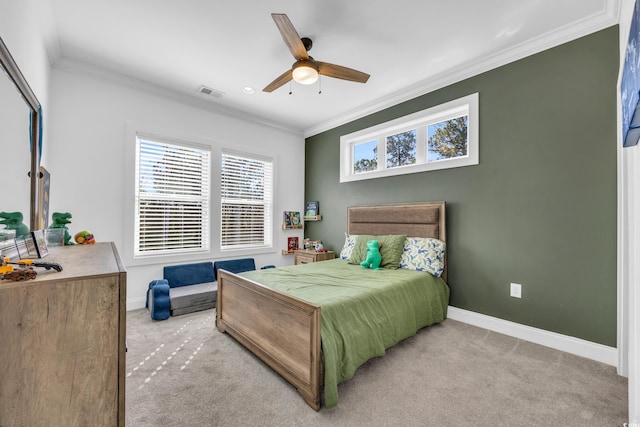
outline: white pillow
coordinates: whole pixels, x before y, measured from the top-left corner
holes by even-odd
[[[445,243],[437,239],[431,238],[407,237],[400,262],[400,268],[410,269],[420,271],[426,271],[436,277],[441,276],[445,266],[445,251],[446,247]]]
[[[345,232],[345,241],[342,249],[340,253],[340,258],[348,261],[353,251],[358,235],[349,235]]]

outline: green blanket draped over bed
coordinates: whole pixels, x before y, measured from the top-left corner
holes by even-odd
[[[353,377],[358,367],[373,357],[382,356],[386,349],[406,338],[414,335],[420,328],[443,321],[446,317],[449,295],[449,289],[445,281],[424,272],[402,269],[392,270],[388,269],[376,270],[364,269],[358,265],[352,265],[340,259],[321,262],[241,273],[241,275],[269,287],[321,306],[321,338],[324,372],[324,394],[325,406],[329,408],[335,406],[338,400],[337,384]]]

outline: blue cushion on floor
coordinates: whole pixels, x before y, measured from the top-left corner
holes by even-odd
[[[155,280],[149,283],[149,288],[147,294],[147,307],[149,308],[151,317],[154,320],[164,320],[170,317],[170,295],[169,297],[170,287],[166,280]]]
[[[216,261],[214,264],[214,272],[215,280],[217,280],[217,273],[219,269],[226,270],[233,273],[238,273],[255,270],[255,262],[253,258],[243,258],[245,259],[240,259],[220,261]]]
[[[164,266],[164,279],[166,279],[170,287],[172,288],[203,283],[214,282],[215,280],[212,262],[204,262],[200,263],[187,264],[172,266]]]

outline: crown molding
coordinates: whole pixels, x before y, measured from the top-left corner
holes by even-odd
[[[171,101],[178,102],[215,113],[223,116],[250,122],[256,124],[266,126],[298,136],[303,136],[302,130],[294,128],[286,124],[268,120],[263,117],[238,109],[186,94],[146,81],[138,79],[114,71],[62,57],[52,65],[53,69],[83,76],[95,79],[107,81],[128,87],[161,97]]]
[[[206,100],[161,86],[157,84],[137,79],[114,71],[101,68],[62,57],[58,37],[42,37],[49,41],[45,46],[52,68],[60,70],[118,83],[169,99],[229,117],[273,128],[295,135],[301,135],[306,138],[337,127],[469,78],[601,30],[619,23],[621,0],[603,0],[603,5],[600,11],[576,22],[480,60],[470,59],[457,67],[457,71],[444,72],[418,82],[410,86],[343,113],[306,129],[294,127],[290,124],[276,121],[232,107],[219,104],[211,100]]]
[[[402,90],[342,114],[305,130],[303,135],[307,138],[385,109],[491,70],[596,32],[617,24],[619,19],[620,0],[605,0],[602,9],[597,13],[578,21],[542,35],[526,42],[487,57],[479,61],[475,58],[458,65],[457,71],[446,71],[419,82]]]

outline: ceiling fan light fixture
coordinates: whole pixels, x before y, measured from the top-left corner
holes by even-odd
[[[344,80],[362,83],[366,83],[369,78],[369,74],[339,65],[323,62],[316,62],[308,53],[312,46],[312,40],[306,37],[301,38],[286,14],[278,13],[272,13],[271,15],[286,45],[296,61],[291,68],[283,73],[265,87],[263,91],[269,93],[292,81],[302,84],[309,85],[318,81],[320,73],[324,76]]]
[[[316,66],[310,61],[305,60],[301,60],[296,63],[293,68],[292,72],[292,76],[293,80],[301,84],[309,85],[315,83],[318,79],[318,71]]]

